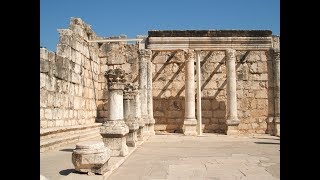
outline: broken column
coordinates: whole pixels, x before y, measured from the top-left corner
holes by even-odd
[[[186,67],[185,76],[185,117],[183,127],[183,131],[184,135],[197,135],[196,127],[197,123],[197,121],[195,117],[195,89],[194,74],[194,70],[195,54],[193,50],[187,49],[189,50],[185,50],[185,65],[186,63],[185,69]]]
[[[125,124],[123,116],[123,103],[124,77],[125,73],[123,69],[116,68],[118,69],[110,69],[106,71],[105,76],[107,79],[108,88],[109,92],[109,99],[108,119],[102,126],[100,130],[100,134],[102,135],[105,146],[109,147],[112,151],[111,156],[126,156],[128,153],[128,148],[126,144],[126,136],[129,132],[129,127]]]
[[[226,59],[227,79],[227,85],[226,89],[227,93],[227,118],[226,122],[227,126],[227,130],[226,134],[229,135],[233,135],[238,134],[238,126],[240,122],[237,115],[237,105],[236,84],[236,50],[234,49],[227,49],[226,52]]]
[[[110,158],[110,149],[103,144],[105,143],[98,141],[87,141],[85,142],[81,142],[76,144],[76,148],[73,150],[72,157],[72,162],[74,166],[76,171],[81,172],[85,172],[89,174],[94,173],[103,174],[107,171],[108,161]]]
[[[153,102],[152,85],[152,67],[151,56],[148,58],[147,79],[147,103],[149,119],[148,126],[148,135],[155,135],[154,127],[155,121],[153,114]],[[151,54],[151,52],[149,53]]]
[[[148,95],[147,88],[148,83],[147,79],[148,73],[147,67],[148,69],[148,59],[152,58],[151,57],[151,50],[144,49],[140,49],[139,52],[139,89],[140,93],[141,113],[141,117],[144,121],[145,125],[143,128],[143,134],[149,134],[148,126],[149,122],[148,107],[148,98],[147,100]]]
[[[280,136],[280,50],[278,49],[274,49],[273,52],[273,57],[274,63],[273,61],[274,69],[274,103],[275,101],[274,108],[275,108],[274,111],[274,135],[279,136]]]
[[[128,146],[133,147],[137,146],[136,145],[137,139],[137,130],[139,129],[139,125],[135,118],[133,112],[133,108],[130,106],[134,105],[130,102],[132,102],[134,98],[133,87],[132,83],[130,83],[125,85],[124,92],[123,100],[124,102],[124,116],[125,122],[129,128],[129,133],[128,133],[126,142]]]

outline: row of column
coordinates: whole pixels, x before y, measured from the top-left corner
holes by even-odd
[[[124,85],[124,71],[120,69],[111,69],[106,72],[106,78],[108,79],[109,99],[109,120],[102,125],[101,132],[105,145],[113,151],[112,156],[124,156],[128,153],[128,149],[127,145],[134,146],[138,140],[142,140],[149,135],[155,135],[154,127],[155,121],[153,115],[152,77],[151,50],[141,49],[139,52],[139,87],[130,84]],[[202,130],[201,125],[201,90],[200,54],[189,49],[185,51],[185,114],[183,126],[183,133],[186,135],[201,135]],[[227,96],[227,121],[226,119],[227,129],[226,134],[238,134],[238,126],[240,122],[237,115],[236,75],[236,50],[232,49],[226,49],[227,86],[226,88]],[[274,51],[275,103],[275,108],[274,127],[276,135],[280,135],[280,51]],[[197,96],[198,94],[197,103],[198,105],[197,120],[195,114],[195,76],[194,71],[195,55],[197,55]]]
[[[121,69],[109,69],[105,74],[107,81],[109,96],[108,120],[103,125],[100,130],[100,133],[103,138],[103,141],[106,147],[110,148],[111,152],[111,156],[126,156],[128,153],[128,146],[135,147],[138,141],[142,141],[147,137],[155,134],[154,127],[155,121],[153,117],[153,107],[152,84],[151,51],[143,49],[139,51],[139,85],[125,82],[125,71]]]
[[[202,131],[201,124],[202,124],[201,119],[201,79],[200,56],[199,52],[195,52],[189,49],[185,51],[185,64],[186,68],[185,77],[185,116],[183,128],[184,135],[201,135]],[[227,85],[226,89],[227,95],[227,118],[226,122],[227,128],[226,135],[238,134],[238,126],[240,122],[238,118],[237,111],[236,76],[236,49],[226,49],[225,51],[227,75]],[[280,49],[272,49],[273,55],[273,60],[274,96],[275,101],[274,106],[273,129],[273,135],[280,136]],[[197,115],[198,123],[195,117],[195,98],[194,71],[195,53],[197,56],[196,60],[197,70]]]
[[[185,74],[185,117],[183,127],[183,133],[186,135],[201,135],[202,131],[201,122],[201,79],[200,56],[199,52],[194,52],[194,50],[187,49],[189,50],[185,50],[185,65],[186,69]],[[227,113],[227,124],[228,128],[226,133],[229,135],[237,133],[237,128],[239,124],[239,120],[237,116],[237,108],[236,85],[236,71],[235,66],[236,62],[235,49],[226,49],[226,57],[227,79],[227,104],[228,108]],[[197,120],[195,114],[195,88],[194,71],[195,53],[197,56],[197,60],[196,58],[197,66]]]

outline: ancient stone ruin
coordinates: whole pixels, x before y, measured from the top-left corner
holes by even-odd
[[[125,36],[117,36],[104,38],[97,36],[90,26],[85,23],[79,18],[71,18],[69,29],[58,29],[60,38],[55,52],[51,52],[44,48],[40,48],[40,151],[43,152],[70,143],[74,143],[100,136],[107,150],[98,143],[80,145],[75,152],[83,152],[92,146],[99,146],[95,151],[102,153],[105,160],[99,162],[101,166],[105,163],[108,156],[127,156],[129,147],[135,147],[137,143],[158,132],[181,133],[194,136],[204,133],[218,133],[230,135],[249,134],[267,134],[280,136],[280,37],[272,35],[271,30],[160,30],[148,31],[148,36],[138,36],[134,39],[129,39]],[[82,167],[78,162],[77,166]]]

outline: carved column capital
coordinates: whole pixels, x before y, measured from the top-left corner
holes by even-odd
[[[273,60],[276,61],[280,61],[280,49],[274,48],[273,47],[272,52]]]
[[[188,61],[194,61],[195,59],[195,51],[192,49],[184,49],[183,51],[185,56],[185,60]]]
[[[151,50],[147,49],[140,49],[139,52],[139,57],[140,61],[146,60],[151,58],[152,52]]]
[[[134,90],[135,88],[133,83],[128,83],[124,85],[124,97],[122,97],[126,100],[133,100],[134,98],[134,96],[136,92]]]
[[[230,49],[226,49],[225,51],[226,55],[226,60],[229,61],[237,59],[236,58],[236,50],[234,49],[228,48]]]
[[[124,89],[125,77],[125,71],[119,68],[115,68],[117,69],[110,69],[106,71],[104,76],[107,78],[108,89],[111,90],[115,90],[117,89],[122,90]]]

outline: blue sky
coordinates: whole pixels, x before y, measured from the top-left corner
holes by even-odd
[[[147,35],[148,30],[184,30],[188,29],[192,30],[211,29],[265,29],[272,30],[273,34],[280,35],[280,0],[40,0],[40,45],[52,51],[56,51],[56,45],[58,41],[58,34],[57,29],[67,29],[69,25],[70,17],[81,17],[88,25],[89,23],[98,36],[106,37],[124,34],[129,38],[134,38],[138,35]]]

